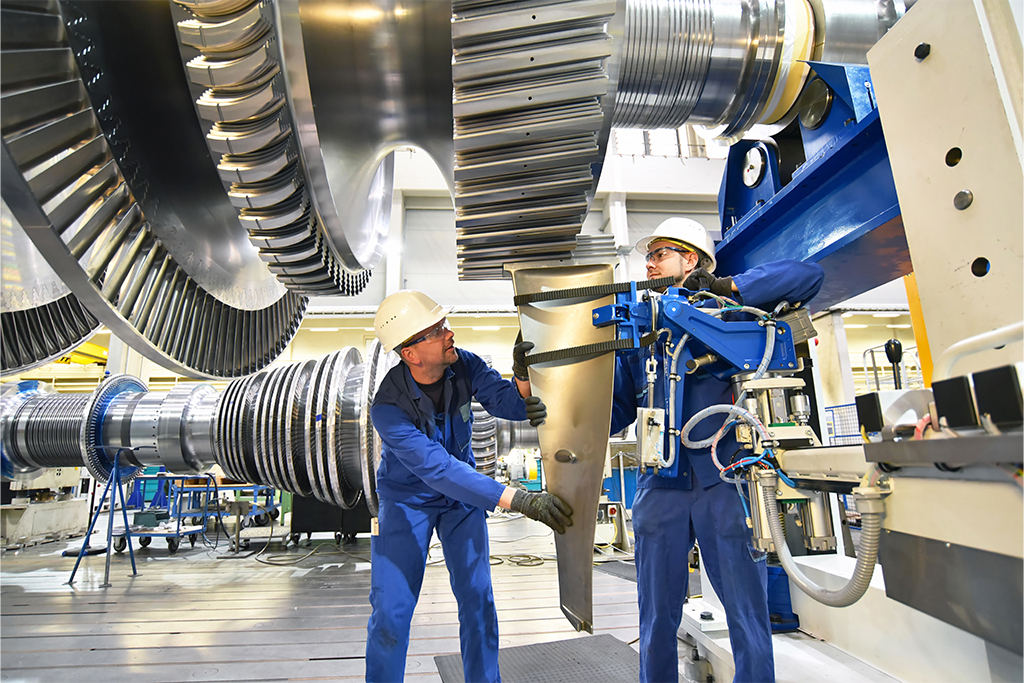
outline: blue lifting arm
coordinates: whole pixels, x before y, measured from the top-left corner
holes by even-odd
[[[736,374],[755,372],[764,360],[768,333],[774,336],[772,352],[765,371],[795,371],[798,364],[790,326],[768,314],[759,317],[748,313],[745,320],[728,319],[738,317],[743,307],[708,308],[695,305],[695,293],[683,289],[671,288],[661,296],[636,291],[635,282],[630,291],[617,294],[615,304],[594,309],[592,323],[598,327],[616,324],[618,340],[632,340],[631,348],[617,353],[650,355],[656,362],[650,368],[657,372],[648,377],[647,408],[662,408],[670,418],[665,426],[665,453],[679,453],[681,448],[680,431],[686,417],[682,413],[683,387],[687,374],[705,372],[725,381]],[[670,458],[657,468],[658,475],[672,477],[678,474],[677,458]],[[638,351],[645,336],[649,339],[652,332],[659,333],[649,351]],[[677,357],[676,372],[672,372],[673,354]],[[669,398],[675,395],[675,406],[669,406]]]

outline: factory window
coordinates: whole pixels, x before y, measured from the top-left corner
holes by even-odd
[[[621,156],[649,156],[673,158],[701,158],[724,159],[728,156],[729,143],[705,139],[690,125],[677,128],[647,130],[633,129],[613,129],[614,153]]]

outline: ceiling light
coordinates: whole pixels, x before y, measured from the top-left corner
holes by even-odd
[[[894,318],[899,317],[904,314],[897,312],[880,312],[872,314],[872,317],[879,318]]]
[[[338,332],[341,328],[317,327],[313,327],[309,329],[308,327],[309,331],[318,332]]]
[[[364,327],[363,330],[365,331],[372,332],[376,330],[372,327]]]
[[[850,329],[861,329],[866,328],[869,326],[865,324],[847,324],[846,323],[845,328]]]
[[[892,329],[907,329],[913,326],[909,324],[890,324],[885,327]]]
[[[844,312],[841,317],[844,318],[848,318],[853,316],[855,314],[851,312]]]
[[[475,331],[497,331],[501,329],[501,326],[473,326],[471,329]]]

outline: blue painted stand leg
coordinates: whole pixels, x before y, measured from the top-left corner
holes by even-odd
[[[122,485],[118,477],[117,486],[117,492],[120,494],[122,502],[122,512],[125,532],[125,536],[133,571],[132,576],[138,575],[133,550],[133,545],[131,540],[132,536],[127,515],[127,506]]]
[[[107,494],[110,489],[112,483],[112,479],[108,479],[107,485],[101,498],[100,503],[93,516],[87,533],[67,585],[73,584],[74,578],[83,556],[84,556],[96,523],[101,513],[103,500],[106,500]],[[109,533],[107,551],[109,557],[110,546],[109,545]]]
[[[112,546],[112,534],[115,517],[115,511],[118,491],[122,491],[119,477],[118,456],[114,457],[113,471],[110,476],[111,483],[115,487],[111,493],[108,527],[107,538],[107,551],[106,555],[104,581],[100,587],[108,587],[111,585],[109,581],[109,576]],[[127,527],[124,531],[128,532]]]

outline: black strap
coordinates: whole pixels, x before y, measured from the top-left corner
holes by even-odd
[[[595,343],[561,349],[526,356],[526,366],[552,361],[572,359],[592,355],[598,355],[619,350],[638,348],[633,346],[633,339],[619,339],[611,341]],[[657,337],[657,332],[651,332],[641,338],[639,347],[646,347],[653,343]]]
[[[553,290],[518,295],[514,297],[514,305],[520,306],[537,302],[554,300],[604,296],[631,291],[632,282],[626,282]],[[656,289],[670,286],[675,283],[675,278],[670,276],[651,280],[637,281],[636,286],[637,290]]]

